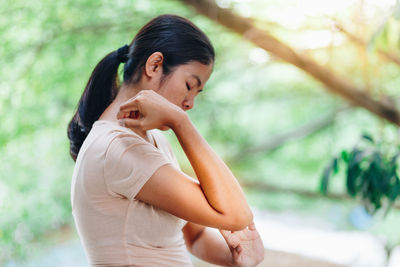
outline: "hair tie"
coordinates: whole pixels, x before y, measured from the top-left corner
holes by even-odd
[[[129,57],[128,58],[129,50],[129,46],[127,45],[125,45],[123,46],[117,50],[117,57],[119,60],[119,61],[124,63],[128,61]]]

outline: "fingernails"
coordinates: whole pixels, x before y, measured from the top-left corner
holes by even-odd
[[[118,120],[119,125],[123,127],[125,127],[125,120],[123,119],[119,119],[121,120]]]

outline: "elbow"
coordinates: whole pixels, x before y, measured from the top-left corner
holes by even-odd
[[[228,225],[226,230],[237,231],[243,230],[244,229],[253,222],[253,214],[250,209],[248,211],[241,213],[237,213],[233,216],[232,216],[230,221]]]
[[[253,222],[253,214],[249,208],[248,212],[245,213],[237,219],[237,225],[240,230],[242,230],[248,226]]]

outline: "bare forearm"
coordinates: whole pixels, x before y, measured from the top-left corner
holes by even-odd
[[[195,172],[197,176],[203,191],[210,205],[218,212],[227,216],[232,216],[241,221],[243,225],[249,224],[252,219],[252,213],[248,205],[243,192],[238,182],[230,170],[199,133],[189,119],[186,114],[180,118],[179,124],[173,127],[175,133]]]
[[[207,262],[218,265],[225,266],[232,266],[232,256],[228,246],[222,236],[217,232],[212,231],[210,228],[205,228],[205,229],[192,245],[190,249],[191,253],[195,256]]]

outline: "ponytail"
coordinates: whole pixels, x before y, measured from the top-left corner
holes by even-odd
[[[70,154],[74,161],[76,161],[77,156],[84,141],[92,127],[93,123],[97,120],[107,107],[111,104],[118,92],[119,83],[117,70],[121,62],[126,62],[128,58],[129,46],[125,45],[119,49],[108,54],[97,64],[91,75],[78,104],[77,110],[72,119],[68,125],[68,137],[70,141]]]

